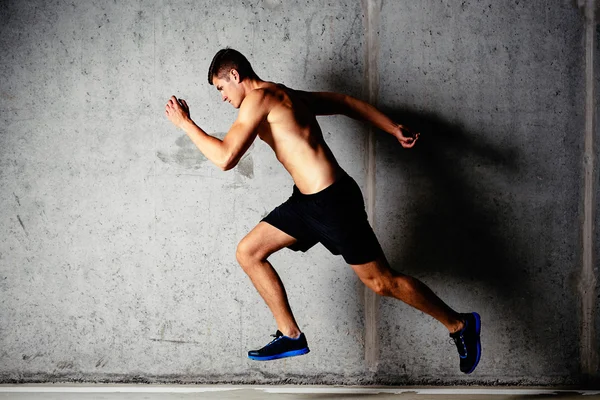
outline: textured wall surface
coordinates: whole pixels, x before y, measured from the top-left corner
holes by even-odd
[[[578,277],[581,269],[582,167],[585,100],[583,18],[571,1],[332,1],[228,0],[197,2],[176,0],[72,2],[58,1],[0,1],[0,382],[70,381],[271,382],[363,384],[478,383],[568,384],[582,382],[578,342],[580,337]],[[483,320],[483,358],[474,375],[466,377],[458,369],[458,357],[442,324],[388,297],[379,301],[376,329],[379,346],[375,366],[365,363],[365,312],[363,286],[342,260],[318,246],[304,254],[284,250],[270,257],[286,286],[296,317],[310,342],[310,355],[265,364],[247,360],[246,351],[263,345],[277,328],[268,310],[235,260],[236,243],[270,210],[289,197],[293,183],[265,143],[255,142],[236,168],[225,173],[213,165],[164,117],[164,105],[172,93],[187,100],[196,124],[222,138],[237,114],[205,79],[214,52],[228,45],[247,55],[260,77],[300,89],[339,91],[365,99],[372,93],[366,82],[375,82],[378,107],[423,133],[415,149],[403,150],[393,138],[377,132],[374,227],[391,264],[398,270],[419,277],[458,311],[479,311]],[[367,126],[339,115],[319,118],[326,139],[342,166],[365,188],[367,177]],[[375,62],[366,62],[366,54],[376,55]]]

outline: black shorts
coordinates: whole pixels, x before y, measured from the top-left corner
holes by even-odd
[[[315,194],[302,194],[294,184],[292,197],[268,214],[262,221],[266,222],[295,238],[297,242],[288,247],[292,250],[304,252],[320,242],[334,255],[342,255],[347,263],[355,265],[373,261],[382,254],[382,249],[368,221],[361,190],[353,178],[345,173],[330,186]]]

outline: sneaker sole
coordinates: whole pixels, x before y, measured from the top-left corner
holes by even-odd
[[[308,347],[307,348],[296,350],[286,352],[269,356],[254,356],[248,355],[248,358],[253,360],[260,361],[266,361],[284,358],[298,356],[306,354],[310,352],[310,351]]]
[[[476,360],[473,366],[466,374],[469,374],[473,372],[477,366],[480,360],[482,351],[480,338],[481,326],[481,322],[479,314],[475,312],[471,313],[475,318],[476,323],[477,345],[477,355]]]

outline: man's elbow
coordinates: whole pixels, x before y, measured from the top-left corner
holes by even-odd
[[[236,164],[222,164],[218,167],[223,171],[228,171],[235,167]]]
[[[224,159],[218,163],[217,162],[217,166],[223,171],[227,171],[230,170],[236,166],[238,162],[238,159],[234,157],[230,156]]]

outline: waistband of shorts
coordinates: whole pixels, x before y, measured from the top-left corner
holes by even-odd
[[[345,185],[343,184],[347,182],[351,182],[353,178],[344,171],[342,170],[339,177],[335,180],[332,184],[318,192],[311,194],[305,194],[299,191],[296,185],[293,186],[293,195],[297,196],[304,199],[309,199],[313,200],[326,196],[330,193],[334,191],[339,187]]]

